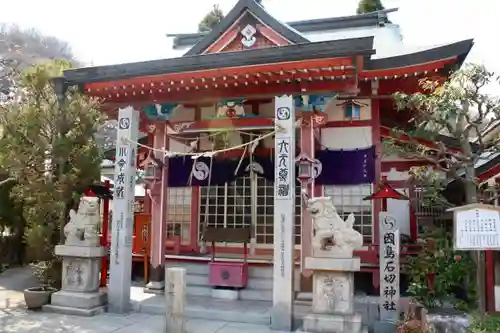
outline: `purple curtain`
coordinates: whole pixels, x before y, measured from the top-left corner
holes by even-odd
[[[210,169],[211,158],[202,157],[195,160],[188,156],[169,158],[168,182],[170,187],[198,186],[221,185],[248,174],[251,168],[261,176],[274,182],[274,156],[266,157],[254,157],[251,167],[249,158],[244,158],[242,162],[238,159],[226,159],[214,158]],[[315,153],[318,163],[314,167],[318,174],[314,183],[320,185],[355,185],[375,182],[375,146],[366,149],[346,150],[320,150]]]
[[[375,146],[366,149],[344,150],[323,150],[315,152],[315,158],[321,162],[321,172],[317,177],[315,183],[323,185],[356,185],[369,183],[373,183],[375,180]]]
[[[227,182],[231,182],[235,178],[234,171],[236,166],[234,161],[214,158],[201,157],[193,160],[190,156],[183,156],[169,158],[168,184],[172,187],[198,186],[219,185],[223,185]],[[212,171],[210,175],[210,170]]]

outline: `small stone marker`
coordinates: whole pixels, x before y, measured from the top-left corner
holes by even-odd
[[[166,268],[166,285],[165,289],[166,305],[166,312],[165,333],[185,333],[185,315],[186,293],[186,269],[178,267]]]
[[[400,290],[399,288],[400,274],[399,251],[400,247],[399,236],[399,231],[397,228],[397,222],[395,217],[386,212],[380,212],[379,216],[380,226],[379,252],[380,264],[380,320],[394,323],[398,322],[400,318],[399,307]]]

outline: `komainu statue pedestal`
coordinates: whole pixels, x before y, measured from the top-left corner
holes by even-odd
[[[42,308],[47,311],[74,315],[91,316],[104,312],[107,301],[107,296],[106,292],[99,289],[99,275],[101,259],[106,253],[106,249],[101,247],[89,247],[79,246],[57,245],[55,251],[56,255],[63,257],[62,290],[51,295],[51,304]]]
[[[354,229],[354,215],[350,214],[345,220],[338,214],[332,202],[331,198],[327,197],[310,198],[307,203],[307,209],[313,220],[314,232],[312,240],[312,257],[305,257],[305,269],[313,272],[313,300],[312,311],[303,318],[303,332],[314,333],[363,333],[362,316],[354,312],[354,272],[360,271],[360,258],[353,257],[354,251],[361,248],[363,244],[363,236]]]
[[[99,245],[97,230],[99,220],[98,199],[93,197],[83,197],[80,202],[78,212],[71,210],[70,215],[70,221],[64,228],[66,240],[64,245],[55,246],[55,255],[62,257],[62,289],[51,296],[51,304],[43,307],[46,311],[77,315],[90,316],[103,312],[107,303],[107,293],[99,289],[100,280],[99,276],[101,264],[101,258],[107,254],[107,250]]]
[[[303,324],[303,332],[318,333],[362,333],[362,320],[361,315],[354,312],[354,272],[360,270],[360,258],[354,258],[308,257],[305,261],[305,268],[313,271],[313,300],[312,311],[304,317]]]

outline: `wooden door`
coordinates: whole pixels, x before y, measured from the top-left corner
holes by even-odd
[[[151,215],[149,214],[135,214],[134,219],[133,249],[133,254],[142,254],[149,253],[150,244],[149,229],[150,231]]]

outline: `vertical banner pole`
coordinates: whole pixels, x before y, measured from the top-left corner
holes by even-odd
[[[276,129],[275,140],[275,155],[274,208],[274,254],[273,285],[273,306],[271,324],[273,330],[291,331],[293,319],[293,302],[294,298],[293,287],[294,270],[295,266],[294,257],[295,202],[295,185],[296,181],[295,172],[295,148],[296,144],[294,103],[291,94],[275,98],[275,125]]]
[[[108,289],[108,311],[118,313],[127,313],[130,309],[130,299],[132,256],[133,226],[136,172],[136,154],[138,135],[139,113],[130,106],[119,110],[115,165],[112,222],[111,236],[110,275]]]

